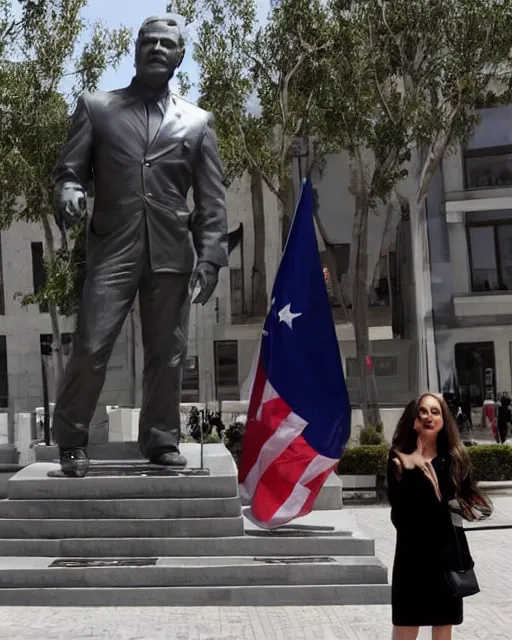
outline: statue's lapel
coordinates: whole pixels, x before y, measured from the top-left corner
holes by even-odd
[[[156,155],[160,156],[170,152],[182,142],[183,133],[182,112],[172,95],[170,95],[165,113],[159,128],[148,146],[148,155]]]

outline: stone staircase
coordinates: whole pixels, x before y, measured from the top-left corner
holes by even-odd
[[[220,444],[204,445],[204,468],[200,469],[200,445],[186,444],[182,448],[190,466],[178,475],[146,463],[140,458],[135,443],[111,443],[90,447],[94,461],[89,475],[82,480],[47,476],[59,472],[54,447],[38,447],[37,461],[10,478],[7,499],[0,501],[0,605],[49,606],[96,606],[377,604],[390,602],[386,569],[374,554],[374,541],[358,531],[356,523],[341,509],[341,493],[336,477],[324,487],[311,514],[277,530],[263,531],[244,515],[238,495],[236,468],[229,452]]]

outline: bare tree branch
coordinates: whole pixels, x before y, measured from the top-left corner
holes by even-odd
[[[379,97],[381,105],[387,114],[390,121],[395,126],[395,120],[392,114],[388,104],[384,97],[380,83],[378,77],[376,62],[377,57],[376,54],[373,58],[374,80],[375,84]],[[372,25],[370,20],[370,16],[368,16],[368,23],[369,43],[372,51],[374,47],[373,42],[373,30]]]
[[[247,157],[251,165],[261,173],[261,176],[267,185],[270,191],[281,201],[281,196],[278,190],[275,186],[270,178],[266,173],[260,166],[249,150],[244,130],[240,122],[238,122],[238,129],[240,134],[243,147]]]
[[[314,95],[314,90],[309,95],[304,108],[302,117],[299,120],[296,126],[293,136],[298,137],[303,136],[306,123],[306,119],[310,111],[311,106]]]

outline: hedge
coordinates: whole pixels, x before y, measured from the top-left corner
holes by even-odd
[[[475,445],[467,448],[473,468],[472,474],[475,481],[497,481],[512,480],[512,445]],[[339,475],[386,475],[388,451],[388,445],[362,445],[347,448],[339,463],[337,471]]]
[[[467,448],[471,459],[473,470],[473,478],[478,481],[501,481],[512,480],[512,446],[508,445],[475,445]]]
[[[376,475],[385,474],[387,469],[388,445],[361,445],[347,448],[344,453],[338,465],[338,475]]]

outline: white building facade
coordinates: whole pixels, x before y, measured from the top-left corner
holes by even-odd
[[[501,106],[482,110],[480,123],[471,139],[460,152],[447,156],[430,192],[428,217],[432,271],[432,285],[437,353],[441,387],[448,390],[454,377],[454,390],[458,390],[463,401],[479,407],[487,397],[494,398],[501,392],[512,390],[512,106]]]

